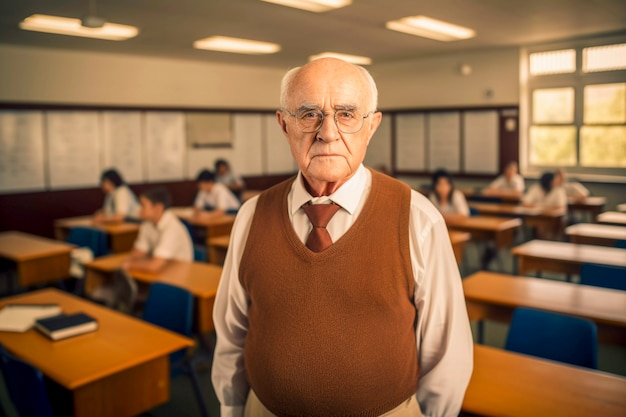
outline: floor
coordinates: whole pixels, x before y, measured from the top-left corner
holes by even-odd
[[[169,402],[146,413],[143,417],[201,417],[190,379],[185,375],[180,375],[171,380],[171,397]],[[599,349],[599,370],[626,376],[626,347],[600,344]],[[212,386],[210,376],[210,358],[205,350],[197,353],[205,361],[198,369],[198,375],[210,417],[219,417],[219,404]],[[503,348],[508,329],[507,325],[494,322],[485,322],[485,345]],[[466,248],[464,259],[461,267],[462,275],[466,276],[480,269],[478,262],[483,249],[480,243],[469,242]],[[489,265],[490,270],[507,273],[513,273],[514,264],[513,259],[507,251],[503,249]],[[0,379],[0,398],[6,417],[12,417],[16,416],[8,403],[2,380]],[[565,280],[565,276],[557,274],[544,274],[544,279]],[[476,337],[476,325],[472,324],[472,328]],[[521,234],[517,243],[520,243],[523,239]],[[2,417],[2,410],[0,406],[0,417]]]

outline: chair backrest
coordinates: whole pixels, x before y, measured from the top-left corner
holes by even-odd
[[[86,247],[92,250],[94,257],[100,257],[108,254],[108,238],[105,232],[97,229],[86,227],[72,227],[67,238],[67,242],[78,246],[79,247]]]
[[[590,368],[597,369],[597,327],[592,321],[576,317],[550,312],[521,307],[517,307],[514,312],[507,337],[505,349],[516,352],[541,357],[547,359]]]
[[[615,244],[615,247],[620,248],[622,248],[626,249],[626,239],[622,239],[624,240],[617,240]]]
[[[43,375],[38,369],[28,363],[16,358],[6,351],[4,347],[0,345],[0,366],[9,396],[19,416],[26,417],[53,417],[53,412],[45,386]]]
[[[143,319],[148,322],[185,336],[191,336],[193,320],[193,297],[191,293],[184,289],[163,283],[158,282],[151,284],[145,306],[143,312]],[[170,361],[173,365],[179,362],[185,357],[186,348],[170,354]]]
[[[194,253],[194,261],[199,262],[208,262],[207,249],[206,247],[199,245],[195,244],[193,247]]]
[[[580,284],[589,285],[626,291],[626,267],[625,267],[585,263],[581,265],[580,278]]]

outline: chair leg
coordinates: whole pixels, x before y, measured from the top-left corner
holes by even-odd
[[[186,367],[192,382],[193,387],[198,403],[202,417],[209,417],[207,407],[200,384],[195,368],[195,361],[192,359],[188,361],[188,362]]]

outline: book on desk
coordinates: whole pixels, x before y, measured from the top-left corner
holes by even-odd
[[[51,317],[36,320],[35,327],[46,336],[53,340],[59,340],[97,330],[98,326],[97,320],[90,316],[84,313],[76,313],[74,314],[61,314]]]

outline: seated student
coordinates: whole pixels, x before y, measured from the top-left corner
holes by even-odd
[[[521,196],[525,188],[524,179],[518,172],[518,165],[516,161],[511,161],[506,166],[503,174],[499,176],[484,190],[486,194],[497,192],[509,192]]]
[[[101,210],[97,211],[94,217],[94,221],[99,222],[120,222],[126,220],[139,219],[139,203],[135,195],[125,183],[122,177],[118,171],[114,169],[108,169],[101,174],[101,186],[105,196],[103,207]]]
[[[154,188],[144,192],[140,196],[142,223],[132,251],[122,266],[124,270],[144,270],[150,272],[158,272],[163,269],[169,260],[176,260],[193,261],[193,246],[190,234],[187,229],[175,214],[168,210],[171,205],[171,196],[165,188]]]
[[[463,193],[459,190],[454,189],[452,177],[445,169],[439,169],[433,174],[432,181],[432,191],[430,194],[430,200],[445,217],[443,218],[455,216],[469,216],[470,211]]]
[[[535,207],[539,207],[547,209],[557,209],[562,208],[567,209],[568,202],[565,190],[562,186],[562,177],[550,172],[546,172],[541,177],[538,183],[532,185],[522,199],[522,203],[524,206]]]
[[[214,174],[208,170],[203,170],[197,175],[198,188],[199,190],[194,203],[194,208],[198,211],[210,211],[215,214],[234,213],[238,210],[241,204],[237,198],[224,184],[216,182]]]
[[[568,198],[577,201],[583,201],[588,197],[590,193],[588,189],[579,182],[572,180],[568,180],[565,170],[559,169],[555,172],[555,176],[560,177],[560,180]]]
[[[235,194],[237,198],[241,199],[241,195],[245,187],[245,184],[241,177],[237,175],[232,171],[228,162],[224,159],[217,159],[214,164],[215,170],[215,182],[220,183],[225,185]]]

